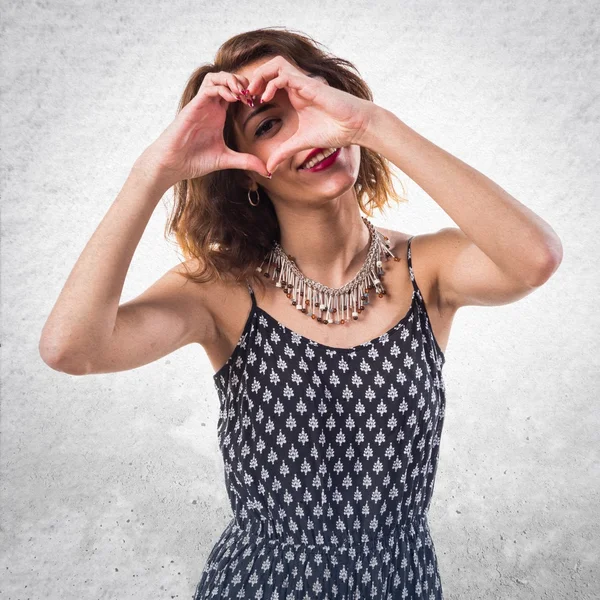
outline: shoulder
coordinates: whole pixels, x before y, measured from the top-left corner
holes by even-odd
[[[222,303],[223,299],[236,290],[240,290],[245,287],[232,276],[228,274],[221,273],[211,279],[207,279],[207,273],[203,274],[202,278],[204,281],[197,279],[201,272],[202,262],[197,258],[192,258],[174,266],[168,273],[176,275],[185,287],[182,291],[203,299],[204,303],[208,305],[218,305]]]
[[[377,229],[390,238],[390,249],[394,255],[402,260],[407,261],[408,240],[412,238],[411,243],[411,261],[415,270],[419,270],[422,274],[422,279],[429,278],[433,276],[435,272],[439,255],[439,237],[440,232],[430,232],[418,234],[414,234],[378,227]]]
[[[219,313],[218,304],[226,295],[224,283],[218,278],[204,282],[199,281],[194,277],[200,274],[202,264],[199,258],[192,258],[174,265],[167,273],[171,281],[171,305],[174,310],[181,311],[185,316],[188,327],[195,332],[193,336],[195,342],[202,344],[209,343],[218,336],[217,317]]]
[[[232,314],[244,313],[248,311],[247,304],[251,302],[247,287],[244,282],[237,281],[233,276],[227,273],[222,273],[212,279],[205,281],[198,281],[193,277],[200,274],[202,264],[199,258],[192,258],[173,267],[170,272],[179,279],[180,283],[177,293],[180,297],[178,302],[190,312],[191,325],[198,333],[195,341],[204,346],[217,343],[221,340],[223,331],[231,327]]]
[[[406,266],[407,260],[408,240],[412,238],[411,243],[411,261],[413,272],[416,282],[424,297],[425,303],[429,306],[435,306],[440,315],[444,309],[439,295],[438,278],[439,269],[441,268],[444,246],[448,243],[446,234],[444,229],[437,231],[417,234],[409,233],[378,227],[379,230],[390,238],[390,249]]]

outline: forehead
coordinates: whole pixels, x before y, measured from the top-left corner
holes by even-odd
[[[231,72],[237,75],[240,75],[247,78],[247,79],[251,80],[255,72],[258,68],[272,60],[273,60],[274,56],[265,56],[250,63],[246,64]],[[301,68],[295,64],[295,61],[286,57],[283,57],[295,68],[299,70],[304,74],[309,75],[310,73],[304,69]]]
[[[244,65],[233,71],[234,74],[243,76],[249,79],[253,76],[254,72],[260,67],[270,61],[274,57],[268,56]]]

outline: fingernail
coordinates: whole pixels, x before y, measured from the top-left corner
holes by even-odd
[[[243,89],[245,90],[242,90],[242,94],[246,95],[248,94],[248,90],[247,89]]]
[[[267,171],[268,175],[268,178],[271,179],[272,179],[272,173],[271,173]]]

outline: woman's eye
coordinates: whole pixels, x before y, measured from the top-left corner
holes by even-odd
[[[268,119],[262,123],[256,131],[255,133],[255,137],[259,137],[272,128],[270,127],[265,129],[265,125],[277,120],[278,119]]]

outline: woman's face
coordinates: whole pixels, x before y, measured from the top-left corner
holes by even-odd
[[[272,199],[322,199],[338,197],[353,186],[357,178],[360,165],[360,146],[352,145],[341,149],[335,163],[323,171],[312,172],[298,169],[313,148],[303,149],[280,163],[271,180],[253,171],[246,171],[247,175],[266,189]],[[237,102],[234,111],[234,132],[239,152],[249,153],[258,157],[266,164],[269,157],[279,146],[293,135],[298,129],[298,114],[291,104],[286,89],[279,89],[270,102],[261,105],[257,95],[253,108],[242,102]],[[270,59],[269,57],[243,67],[235,72],[251,81],[255,70]],[[306,75],[311,76],[307,71],[302,70]],[[248,185],[249,189],[256,187]]]

